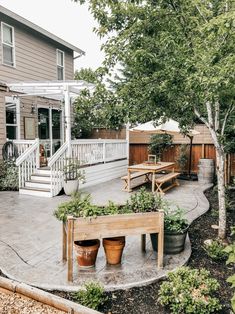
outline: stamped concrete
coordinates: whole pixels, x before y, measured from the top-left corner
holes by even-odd
[[[127,241],[123,256],[122,264],[118,266],[112,266],[106,265],[103,248],[100,246],[95,269],[79,270],[74,260],[74,280],[72,284],[67,282],[67,265],[61,261],[62,234],[61,229],[61,223],[54,218],[53,212],[59,204],[70,198],[66,196],[60,196],[50,199],[21,195],[16,192],[0,192],[0,270],[10,278],[41,288],[52,290],[75,291],[87,280],[96,280],[101,282],[107,290],[123,289],[148,284],[166,276],[167,272],[185,264],[189,259],[191,252],[190,242],[187,238],[185,250],[179,255],[164,255],[164,267],[161,271],[156,268],[157,260],[156,253],[151,250],[150,242],[148,237],[146,254],[140,251],[140,237],[127,237]],[[203,193],[210,185],[201,186],[196,182],[181,181],[181,186],[168,191],[165,197],[172,203],[172,209],[177,205],[186,209],[186,216],[191,222],[209,209],[209,204]],[[106,183],[82,190],[91,194],[94,204],[104,204],[111,200],[119,204],[124,203],[131,195],[122,191],[120,178]]]

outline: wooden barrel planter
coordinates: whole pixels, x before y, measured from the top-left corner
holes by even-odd
[[[202,183],[213,183],[214,177],[214,160],[212,159],[200,159],[199,162],[198,169],[199,167],[198,174],[198,181]]]

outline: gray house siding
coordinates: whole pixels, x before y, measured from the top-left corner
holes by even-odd
[[[2,147],[6,140],[6,134],[5,117],[5,97],[3,92],[1,92],[1,87],[0,89],[0,158],[1,160],[2,151]]]
[[[8,24],[14,27],[15,47],[15,57],[16,63],[15,67],[6,66],[2,64],[2,49],[0,49],[0,81],[11,82],[49,80],[57,80],[57,70],[56,49],[64,50],[65,56],[64,72],[66,80],[72,80],[74,75],[73,66],[73,51],[49,39],[38,33],[33,32],[15,21],[8,18],[0,14],[0,21]]]

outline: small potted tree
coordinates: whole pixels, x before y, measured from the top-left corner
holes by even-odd
[[[176,210],[171,210],[167,201],[159,199],[159,203],[161,207],[164,211],[164,253],[169,254],[177,254],[183,251],[185,246],[185,242],[189,226],[188,221],[183,217],[185,210],[177,206]],[[154,250],[157,251],[157,243],[156,238],[157,238],[155,234],[151,234],[151,239],[152,245]]]
[[[160,161],[162,157],[163,152],[168,148],[172,146],[173,142],[173,136],[169,134],[153,134],[150,139],[150,143],[148,149],[150,153],[156,155],[157,157],[157,161]]]
[[[188,151],[189,149],[188,145],[184,144],[181,144],[179,147],[178,152],[178,156],[177,161],[176,159],[178,165],[180,169],[181,177],[183,177],[187,174],[186,167],[188,160],[188,156],[189,152]]]
[[[79,185],[79,181],[83,183],[85,179],[84,171],[81,170],[79,160],[72,158],[66,158],[65,160],[65,164],[63,169],[64,181],[64,191],[66,195],[71,195],[76,192],[77,192]]]

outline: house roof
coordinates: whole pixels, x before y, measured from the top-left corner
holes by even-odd
[[[84,51],[77,47],[67,42],[53,34],[49,32],[37,25],[31,22],[17,14],[4,7],[0,5],[0,15],[1,13],[4,15],[11,18],[20,23],[41,34],[58,43],[80,54],[84,55],[85,53]]]

